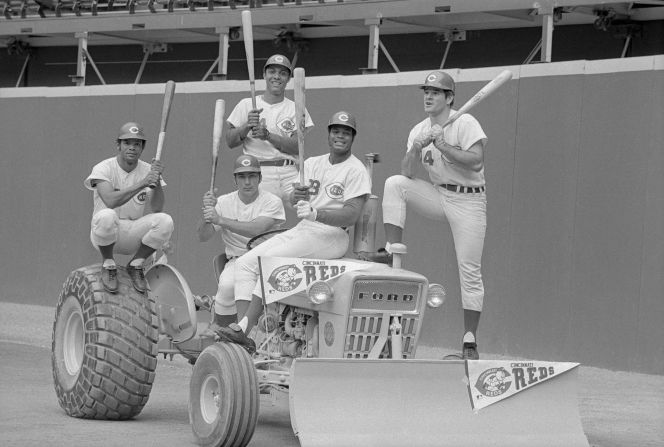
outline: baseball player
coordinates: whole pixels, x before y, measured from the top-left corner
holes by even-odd
[[[202,217],[198,227],[198,235],[201,242],[209,240],[218,230],[225,246],[226,264],[218,279],[218,289],[215,299],[213,324],[209,328],[212,333],[220,327],[236,322],[237,313],[234,299],[235,265],[237,258],[247,252],[246,246],[250,238],[276,228],[285,220],[284,206],[280,198],[269,192],[259,189],[261,178],[261,170],[258,160],[250,155],[241,155],[236,159],[233,173],[238,190],[215,198],[214,194],[209,191],[204,194],[203,199]]]
[[[229,130],[226,134],[226,140],[229,148],[243,147],[243,152],[256,157],[260,162],[263,179],[260,187],[281,197],[285,201],[289,200],[287,193],[298,178],[298,149],[295,119],[295,105],[293,101],[285,97],[285,89],[292,75],[292,67],[288,58],[282,55],[276,54],[267,59],[262,73],[266,83],[266,88],[262,95],[256,96],[256,109],[252,108],[251,98],[245,98],[239,102],[228,117]],[[306,110],[305,130],[311,129],[314,124]]]
[[[128,122],[121,127],[117,139],[117,155],[101,162],[94,166],[91,173],[84,181],[85,186],[93,192],[94,209],[91,224],[91,242],[102,254],[102,273],[101,278],[103,286],[108,292],[114,293],[118,291],[117,268],[113,255],[115,252],[134,256],[126,267],[134,288],[140,293],[145,293],[147,289],[143,268],[144,261],[158,249],[162,248],[168,243],[174,227],[172,217],[162,211],[164,204],[164,193],[162,187],[166,185],[161,178],[163,164],[158,160],[153,160],[151,164],[140,160],[146,141],[143,129],[138,123]],[[144,212],[147,203],[152,213]]]
[[[401,241],[406,218],[407,205],[417,213],[435,220],[448,222],[452,232],[459,270],[465,331],[462,343],[462,354],[465,359],[478,359],[476,335],[484,298],[484,289],[481,272],[481,261],[486,228],[486,200],[484,170],[484,149],[487,138],[477,120],[469,114],[464,114],[450,125],[442,129],[442,125],[453,111],[452,107],[454,99],[455,83],[449,75],[441,71],[434,71],[427,76],[422,88],[424,92],[424,110],[429,116],[412,128],[407,141],[407,150],[401,165],[402,174],[389,177],[385,182],[382,209],[387,242],[385,247],[387,258],[391,257],[390,244]],[[420,162],[429,174],[429,181],[414,178],[415,168]]]
[[[305,184],[292,186],[289,196],[301,221],[291,229],[275,236],[238,258],[235,267],[235,296],[239,322],[223,328],[217,334],[224,340],[241,344],[251,352],[255,349],[254,341],[245,335],[256,323],[262,311],[261,287],[258,283],[258,256],[309,257],[324,259],[339,258],[347,252],[349,241],[348,228],[354,225],[371,190],[371,182],[365,165],[350,152],[357,130],[355,118],[348,112],[342,111],[334,114],[328,124],[328,136],[329,154],[307,158],[304,165]]]

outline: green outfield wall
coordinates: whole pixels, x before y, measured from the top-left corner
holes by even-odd
[[[486,297],[479,335],[480,351],[535,359],[562,360],[621,370],[664,374],[664,111],[664,56],[584,61],[447,71],[458,80],[455,106],[459,106],[504,68],[512,70],[515,78],[471,112],[481,123],[489,139],[485,154],[488,204],[488,228],[483,263]],[[62,283],[72,269],[99,261],[88,239],[93,195],[82,185],[93,164],[116,153],[117,129],[126,121],[140,121],[150,138],[143,158],[153,157],[160,120],[163,84],[0,89],[0,206],[2,210],[0,272],[1,300],[55,306]],[[212,122],[215,99],[225,98],[228,112],[249,90],[247,81],[181,82],[177,87],[164,149],[167,210],[175,219],[173,264],[183,272],[195,294],[215,291],[211,259],[220,249],[220,240],[199,244],[195,230],[203,192],[209,187]],[[331,114],[343,108],[357,115],[359,132],[353,148],[356,155],[378,151],[382,162],[375,167],[374,192],[380,196],[385,178],[398,172],[409,129],[425,117],[419,88],[427,71],[394,74],[312,77],[307,79],[307,105],[316,126],[305,139],[307,156],[326,153],[326,124]],[[463,331],[456,262],[449,227],[409,214],[405,235],[408,248],[407,267],[447,286],[449,299],[441,309],[426,316],[423,344],[458,347]],[[216,181],[221,193],[233,190],[231,167],[237,154],[224,147]],[[379,245],[385,241],[380,223],[377,234]]]

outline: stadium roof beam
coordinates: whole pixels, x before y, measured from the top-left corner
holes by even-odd
[[[538,26],[526,17],[531,11],[539,9],[548,10],[558,7],[577,22],[592,23],[593,17],[582,10],[612,9],[635,20],[652,20],[664,17],[664,0],[650,0],[637,3],[651,6],[647,8],[630,8],[631,2],[610,2],[582,0],[505,0],[490,2],[483,0],[347,0],[341,3],[331,0],[324,1],[305,0],[296,3],[262,2],[261,7],[253,8],[253,22],[256,27],[296,24],[317,24],[335,26],[353,25],[375,17],[380,13],[384,19],[405,18],[424,32],[433,32],[456,25],[466,29],[484,29],[533,26]],[[147,3],[129,2],[117,4],[109,11],[96,4],[96,15],[91,14],[94,0],[72,1],[57,1],[59,18],[47,9],[44,19],[37,15],[38,8],[47,1],[28,0],[24,6],[17,0],[4,0],[4,16],[0,16],[0,35],[27,35],[32,34],[49,35],[80,32],[130,32],[137,29],[152,30],[169,30],[213,28],[220,26],[235,27],[240,23],[240,13],[248,7],[241,4],[232,9],[227,2],[217,1],[212,10],[202,8],[192,11],[190,2],[169,0],[168,4],[173,12],[155,7],[167,5],[163,0],[152,3],[152,13]],[[405,32],[393,21],[398,33]],[[18,13],[22,8],[25,19]],[[401,28],[408,26],[401,21]],[[383,33],[390,30],[380,29]]]

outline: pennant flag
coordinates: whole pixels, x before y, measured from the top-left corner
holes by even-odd
[[[343,273],[367,268],[372,264],[357,262],[346,259],[335,259],[329,260],[298,258],[272,257],[259,257],[260,278],[266,303],[268,304],[303,291],[314,281],[327,281],[335,278]]]
[[[563,362],[492,360],[468,360],[466,364],[466,369],[471,405],[475,411],[488,406],[534,386],[577,367],[580,363]]]

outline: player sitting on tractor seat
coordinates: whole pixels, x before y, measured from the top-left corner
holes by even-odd
[[[305,185],[295,184],[290,194],[290,201],[296,208],[298,217],[302,220],[293,228],[275,236],[238,258],[235,263],[235,302],[237,307],[239,323],[233,323],[216,332],[222,340],[241,344],[252,354],[255,350],[255,343],[246,335],[256,324],[263,307],[260,291],[258,263],[258,256],[293,257],[313,257],[321,259],[341,258],[348,250],[349,240],[347,229],[354,225],[360,216],[364,204],[371,191],[371,181],[365,165],[350,152],[357,130],[355,118],[349,112],[341,111],[334,114],[328,123],[328,136],[329,154],[308,158],[304,164]]]
[[[233,172],[237,191],[216,197],[212,191],[207,191],[203,197],[202,217],[197,229],[199,240],[204,242],[210,239],[216,231],[220,232],[225,248],[226,263],[218,279],[218,288],[214,302],[214,316],[212,324],[203,335],[214,336],[215,331],[237,321],[237,313],[234,299],[235,269],[236,260],[247,251],[247,242],[253,237],[277,228],[285,219],[284,207],[280,197],[259,188],[262,178],[259,162],[253,155],[241,155],[236,159]]]

